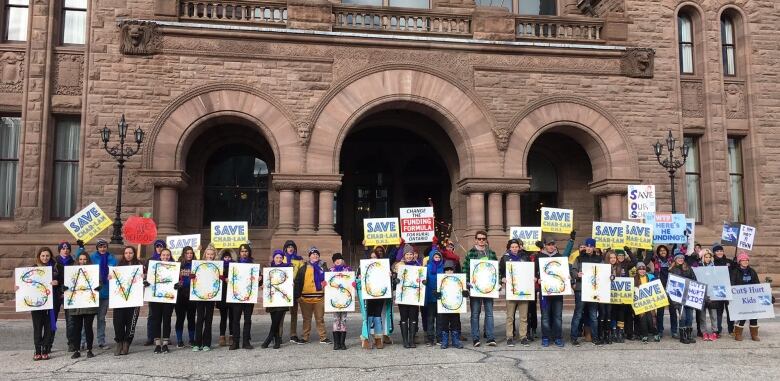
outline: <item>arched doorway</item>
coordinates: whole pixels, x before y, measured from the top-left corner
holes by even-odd
[[[421,113],[408,110],[384,110],[366,116],[356,123],[343,142],[339,161],[340,171],[343,175],[341,189],[337,195],[336,230],[342,236],[344,251],[351,263],[356,263],[362,254],[362,219],[367,218],[397,217],[401,207],[428,206],[429,200],[434,206],[434,212],[440,229],[446,229],[452,222],[453,211],[452,178],[458,174],[458,160],[454,145],[444,131],[437,123]]]

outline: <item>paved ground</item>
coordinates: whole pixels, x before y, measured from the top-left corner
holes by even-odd
[[[666,336],[661,342],[644,345],[636,342],[600,347],[587,343],[577,349],[567,343],[565,349],[541,348],[538,341],[531,346],[508,348],[503,342],[497,347],[464,348],[444,350],[422,346],[408,351],[399,344],[391,345],[382,350],[362,351],[357,341],[357,316],[351,317],[347,351],[332,351],[332,346],[315,343],[304,345],[284,344],[280,350],[260,349],[258,341],[264,337],[270,324],[269,317],[254,316],[253,342],[257,349],[232,351],[222,348],[208,352],[192,353],[190,348],[176,349],[165,355],[153,355],[151,347],[134,345],[129,356],[114,357],[111,350],[96,350],[96,358],[72,360],[65,350],[63,331],[57,337],[53,359],[46,361],[32,362],[31,322],[21,320],[0,322],[0,357],[3,365],[0,374],[1,380],[58,379],[164,380],[169,379],[203,380],[222,379],[243,380],[247,379],[366,380],[410,380],[417,379],[442,380],[487,378],[492,381],[529,379],[546,380],[591,380],[643,379],[662,380],[777,380],[780,376],[780,319],[760,321],[762,342],[742,341],[724,338],[714,343],[698,341],[696,345],[684,345]],[[139,337],[145,337],[145,319],[139,322]],[[503,327],[504,316],[496,316],[496,327]],[[503,339],[504,328],[498,328],[497,335]],[[569,316],[564,316],[564,327],[568,326]],[[464,315],[462,320],[465,329],[469,325]]]

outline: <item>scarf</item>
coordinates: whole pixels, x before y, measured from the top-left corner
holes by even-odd
[[[322,283],[325,279],[324,272],[320,265],[319,261],[315,262],[307,262],[313,269],[315,287],[317,291],[322,291]]]
[[[520,261],[520,256],[519,254],[520,252],[516,255],[511,252],[512,251],[508,251],[504,254],[509,256],[508,261],[510,261],[515,262]]]
[[[67,266],[71,265],[75,262],[74,261],[73,257],[69,255],[66,257],[62,257],[61,255],[57,255],[55,260],[63,266]]]
[[[348,271],[352,271],[351,267],[344,265],[339,265],[337,266],[333,266],[330,270],[330,271],[335,272]]]
[[[293,262],[291,261],[296,260],[303,260],[303,258],[301,256],[297,255],[297,252],[293,252],[292,254],[287,254],[285,251],[285,262],[288,264],[292,264]]]
[[[292,267],[292,265],[291,263],[287,263],[283,262],[280,264],[276,264],[273,260],[270,265],[270,267]]]
[[[52,332],[56,332],[57,328],[57,322],[56,315],[54,309],[50,309],[49,311],[48,309],[49,315],[50,325]],[[52,273],[54,273],[55,268],[55,264],[56,262],[54,260],[50,259],[51,260],[47,263],[43,265],[52,267]],[[72,258],[71,257],[71,262],[73,262]]]
[[[253,263],[253,261],[251,257],[247,257],[245,258],[240,258],[238,259],[238,263]]]

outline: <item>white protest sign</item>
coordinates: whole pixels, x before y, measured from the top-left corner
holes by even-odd
[[[427,275],[427,267],[402,265],[398,271],[398,283],[396,286],[396,304],[423,306],[425,305],[425,286],[424,282]]]
[[[260,265],[252,263],[239,263],[231,262],[229,266],[227,278],[228,279],[226,297],[226,303],[240,303],[253,304],[257,303],[258,297],[260,270]]]
[[[752,251],[755,236],[756,232],[756,228],[751,226],[745,225],[741,225],[737,246],[740,250],[741,249]]]
[[[466,274],[440,274],[436,277],[437,281],[437,289],[440,295],[437,304],[437,313],[466,313],[468,304],[463,294],[466,289]]]
[[[222,282],[220,278],[223,271],[223,261],[210,261],[192,260],[191,273],[194,277],[191,281],[189,300],[194,301],[221,301],[222,293]]]
[[[362,276],[361,291],[363,299],[384,299],[392,297],[390,274],[390,268],[389,259],[385,258],[381,259],[364,259],[360,261],[360,268]]]
[[[731,286],[731,291],[734,297],[728,304],[729,316],[732,321],[756,319],[771,319],[775,317],[774,308],[772,301],[771,289],[770,284],[766,283],[754,284],[735,286]]]
[[[293,293],[294,289],[293,280],[293,267],[265,267],[263,270],[263,307],[289,307],[293,306]]]
[[[434,236],[434,212],[432,207],[421,207],[417,208],[400,208],[400,226],[401,238],[408,243],[431,242]]]
[[[642,219],[647,212],[654,213],[656,209],[655,196],[655,185],[628,185],[627,197],[628,205],[628,218],[634,220]]]
[[[688,231],[688,235],[686,255],[690,255],[694,252],[695,244],[695,219],[691,218],[686,218],[686,230]]]
[[[180,262],[149,261],[147,273],[147,281],[150,285],[144,289],[144,301],[151,302],[168,303],[175,304],[177,299],[178,292],[173,286],[179,282],[180,272]]]
[[[582,285],[581,300],[584,302],[611,303],[611,264],[582,263]]]
[[[41,310],[48,310],[53,308],[53,293],[52,280],[53,274],[51,266],[40,266],[38,267],[31,267],[15,268],[14,275],[16,291],[15,296],[16,312],[23,312]]]
[[[543,257],[539,258],[541,289],[542,296],[572,295],[573,291],[571,285],[568,260],[564,257]]]
[[[707,294],[711,301],[716,301],[731,300],[732,297],[729,270],[727,266],[701,266],[693,268],[697,280],[707,285]]]
[[[140,307],[143,305],[144,288],[143,285],[143,267],[140,265],[123,266],[109,267],[109,309],[119,308]]]
[[[470,297],[495,298],[499,298],[499,290],[498,261],[492,260],[484,260],[472,259],[469,263],[469,270],[470,274],[469,279],[471,286],[470,293]]]
[[[326,285],[324,294],[325,308],[325,312],[351,312],[355,310],[354,296],[357,294],[352,282],[355,282],[355,272],[351,271],[343,271],[339,272],[325,272]]]
[[[534,262],[518,262],[506,261],[506,272],[505,276],[506,282],[506,300],[531,301],[535,299],[534,266]]]
[[[99,272],[99,265],[85,265],[83,266],[65,266],[64,271],[64,286],[68,288],[63,293],[64,309],[89,308],[99,307],[99,291],[93,290],[100,285]]]

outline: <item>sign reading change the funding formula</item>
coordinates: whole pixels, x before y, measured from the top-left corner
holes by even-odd
[[[541,210],[541,227],[543,232],[569,234],[573,229],[573,210],[569,209],[563,209],[542,207]]]
[[[241,244],[249,243],[248,234],[248,224],[246,221],[240,222],[219,222],[211,221],[211,242],[216,249],[227,248],[238,248]]]
[[[408,243],[431,242],[434,236],[434,212],[432,207],[421,207],[417,208],[400,208],[400,220],[401,238]]]
[[[399,222],[397,218],[377,218],[373,219],[363,219],[364,229],[364,234],[365,246],[392,245],[400,244],[399,227]]]
[[[112,224],[111,220],[94,201],[62,224],[78,240],[84,241],[85,243],[91,240]]]

